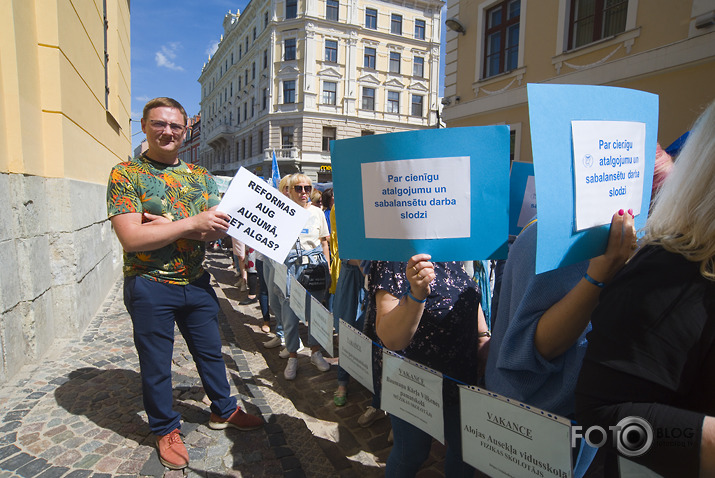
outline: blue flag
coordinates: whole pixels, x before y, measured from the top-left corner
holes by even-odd
[[[279,183],[281,178],[280,176],[275,150],[273,152],[272,165],[272,169],[271,180],[273,187],[278,188]]]

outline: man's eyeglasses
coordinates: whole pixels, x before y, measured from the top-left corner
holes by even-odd
[[[312,186],[308,185],[307,186],[295,185],[294,187],[294,191],[297,193],[303,193],[301,192],[310,193],[312,190]]]
[[[185,126],[175,123],[168,123],[163,121],[155,120],[148,120],[152,128],[158,131],[164,131],[168,125],[174,134],[178,134],[184,131]]]

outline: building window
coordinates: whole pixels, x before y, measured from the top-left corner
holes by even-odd
[[[333,21],[338,21],[339,15],[339,0],[327,0],[326,5],[326,19]]]
[[[392,14],[391,17],[391,32],[392,34],[401,35],[402,33],[402,16],[398,14]]]
[[[255,113],[256,105],[256,101],[255,97],[252,97],[251,100],[251,117],[253,118]]]
[[[323,81],[323,104],[336,105],[337,87],[337,83],[333,82]]]
[[[256,65],[255,60],[252,64],[252,79],[255,80],[256,74]]]
[[[414,34],[416,39],[424,40],[425,38],[425,29],[426,25],[425,20],[417,19],[415,21],[415,32]]]
[[[287,38],[284,42],[284,59],[287,61],[296,59],[296,38]]]
[[[399,113],[399,92],[395,91],[388,91],[387,96],[387,113]]]
[[[248,138],[247,153],[247,157],[249,157],[249,158],[253,156],[252,140],[252,136],[249,136]]]
[[[239,61],[242,57],[242,45],[239,45]]]
[[[389,63],[389,72],[399,74],[400,72],[400,66],[401,56],[399,52],[390,52]]]
[[[283,82],[283,104],[295,103],[295,80],[288,80]]]
[[[282,148],[289,148],[293,146],[294,142],[294,126],[282,126],[281,129],[281,140]]]
[[[374,131],[368,130],[361,130],[361,136],[367,136],[374,135],[375,133]]]
[[[415,56],[413,60],[413,76],[416,77],[420,78],[424,78],[424,59],[423,57],[419,57]]]
[[[370,8],[366,8],[365,13],[365,27],[370,29],[377,30],[377,10]]]
[[[248,107],[247,106],[247,102],[244,102],[243,109],[243,120],[246,121],[247,119],[247,111]]]
[[[265,13],[264,11],[264,27],[265,29],[268,25],[269,21],[269,14],[267,10]]]
[[[415,95],[413,94],[411,98],[411,115],[416,116],[423,117],[423,95]]]
[[[518,68],[519,31],[520,21],[520,0],[506,0],[487,11],[487,27],[485,32],[484,77],[489,77]]]
[[[254,42],[256,39],[257,34],[257,30],[255,26],[254,25],[252,33],[252,38]]]
[[[297,17],[297,0],[286,0],[286,18],[288,19]]]
[[[325,61],[330,62],[337,63],[337,56],[338,42],[335,40],[325,40]]]
[[[376,65],[376,49],[371,47],[365,47],[364,54],[364,67],[367,68],[375,69]]]
[[[569,31],[569,49],[576,48],[620,33],[625,30],[628,6],[628,0],[571,0]]]
[[[263,69],[266,69],[268,65],[268,51],[266,50],[264,50],[263,55]]]
[[[362,99],[362,109],[367,110],[373,110],[374,112],[375,106],[375,88],[363,87],[362,92],[363,90]]]
[[[267,95],[268,89],[266,88],[264,88],[262,92],[262,110],[266,110],[267,106],[267,102],[268,94]]]
[[[337,139],[336,138],[336,127],[323,127],[322,144],[322,152],[330,152],[330,141]]]

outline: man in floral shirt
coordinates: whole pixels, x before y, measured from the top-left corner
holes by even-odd
[[[178,151],[182,143],[187,122],[185,109],[172,98],[156,98],[145,104],[141,124],[149,146],[139,158],[116,165],[111,171],[107,193],[108,214],[124,251],[124,301],[133,323],[134,339],[140,362],[144,405],[152,432],[157,436],[157,446],[161,463],[172,469],[182,469],[188,465],[188,453],[179,435],[180,415],[172,408],[173,396],[171,369],[175,322],[184,337],[195,361],[205,390],[211,402],[210,428],[221,429],[231,426],[245,431],[263,426],[263,419],[243,412],[231,395],[222,354],[217,315],[219,302],[210,284],[210,276],[202,267],[206,241],[217,240],[226,234],[229,216],[216,210],[219,200],[217,186],[207,169],[178,160]]]

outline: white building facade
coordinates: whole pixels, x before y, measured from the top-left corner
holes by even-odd
[[[215,174],[232,176],[241,166],[261,176],[270,174],[272,154],[275,150],[281,174],[301,171],[318,181],[330,181],[330,140],[359,136],[437,127],[438,120],[438,96],[441,0],[430,0],[395,3],[377,0],[252,0],[242,14],[228,12],[223,22],[224,34],[217,50],[205,65],[200,76],[201,89],[202,137],[199,156],[201,164]]]

